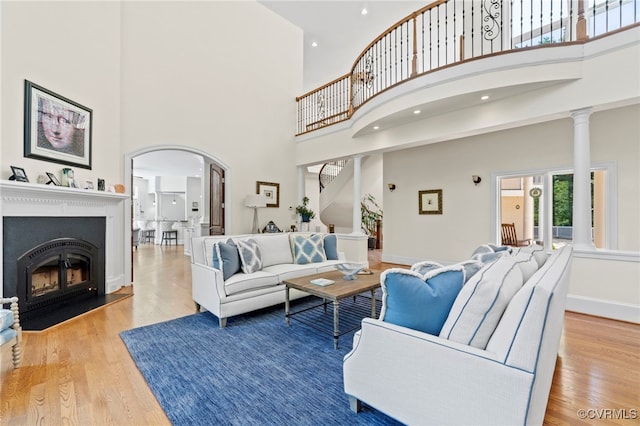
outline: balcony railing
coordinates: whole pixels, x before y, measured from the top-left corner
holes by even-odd
[[[640,0],[436,0],[396,23],[367,46],[355,61],[349,73],[295,99],[298,106],[297,136],[349,119],[358,108],[379,94],[399,84],[424,74],[476,58],[524,48],[541,47],[545,45],[581,41],[640,23]]]

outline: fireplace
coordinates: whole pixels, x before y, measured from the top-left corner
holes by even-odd
[[[20,314],[23,325],[34,319],[58,310],[72,312],[74,304],[83,304],[88,299],[105,295],[105,217],[3,217],[4,267],[4,279],[3,292],[6,297],[17,296],[20,301]]]
[[[117,291],[131,284],[130,222],[130,195],[105,191],[89,190],[24,182],[0,180],[0,200],[1,206],[0,235],[2,242],[0,249],[2,285],[0,289],[0,297],[17,296],[18,288],[18,259],[35,248],[60,239],[71,239],[77,242],[72,245],[76,248],[89,246],[90,257],[84,249],[70,256],[67,249],[55,262],[37,262],[50,269],[64,267],[73,271],[73,281],[78,280],[75,268],[88,262],[87,272],[79,272],[83,284],[87,275],[92,283],[87,285],[80,291],[80,287],[69,286],[64,274],[58,270],[58,283],[63,282],[64,290],[50,289],[46,283],[35,290],[37,300],[52,299],[52,307],[59,295],[73,295],[72,303],[64,302],[61,309],[53,309],[58,315],[50,321],[44,321],[42,311],[50,309],[42,307],[38,301],[28,321],[20,320],[24,330],[41,330],[122,298],[123,292]],[[20,298],[19,305],[22,310],[26,299]],[[90,294],[79,297],[74,291],[85,293]]]
[[[38,245],[17,259],[17,294],[20,300],[25,301],[20,305],[24,318],[33,311],[50,308],[60,304],[89,297],[94,297],[104,293],[104,281],[99,253],[99,248],[90,242],[74,238],[58,238]]]

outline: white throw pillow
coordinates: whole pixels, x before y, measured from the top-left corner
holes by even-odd
[[[260,248],[257,242],[254,239],[250,238],[244,241],[242,240],[234,240],[237,246],[242,264],[242,271],[247,274],[256,272],[262,269],[262,256]]]
[[[464,286],[455,301],[444,325],[440,333],[440,337],[483,349],[485,348],[503,313],[513,296],[523,285],[522,272],[512,257],[504,256],[486,266],[474,275],[470,279]]]
[[[293,264],[293,259],[292,252],[288,234],[284,233],[278,233],[276,234],[268,234],[256,236],[255,239],[260,247],[262,256],[262,268],[279,264]]]

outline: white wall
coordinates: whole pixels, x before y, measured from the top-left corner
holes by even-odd
[[[302,65],[302,35],[299,29],[285,22],[263,7],[253,2],[127,2],[122,4],[122,54],[123,74],[122,137],[124,153],[132,152],[151,146],[186,145],[207,153],[228,166],[226,174],[227,216],[227,234],[249,232],[252,224],[252,210],[244,207],[244,197],[255,192],[256,181],[280,183],[280,208],[260,209],[260,228],[270,219],[279,224],[290,222],[287,206],[296,204],[297,178],[294,157],[295,96],[300,94]]]
[[[97,178],[104,178],[107,186],[125,182],[129,186],[122,176],[122,157],[120,141],[120,77],[121,73],[120,50],[120,18],[121,4],[117,2],[15,2],[1,1],[1,35],[0,120],[2,124],[0,138],[0,178],[6,179],[11,175],[10,164],[24,168],[31,182],[36,182],[38,175],[49,171],[59,175],[62,168],[67,166],[46,161],[23,158],[23,127],[24,79],[28,80],[93,110],[92,153],[92,170],[73,167],[77,181],[93,180],[95,187]]]
[[[385,192],[384,249],[383,259],[402,263],[426,259],[450,262],[467,259],[477,245],[495,241],[491,233],[491,173],[536,169],[548,167],[573,167],[573,120],[568,118],[534,125],[384,154],[384,181],[398,184],[395,192]],[[593,162],[616,161],[618,171],[618,249],[627,252],[640,252],[640,201],[638,189],[640,174],[638,163],[640,156],[640,105],[593,113],[591,119],[591,158]],[[604,290],[602,281],[576,272],[570,290],[572,295],[605,299],[616,302],[640,305],[638,285],[640,278],[636,262],[636,274],[628,274],[627,266],[611,270]],[[443,215],[418,215],[418,191],[424,189],[443,189]],[[471,175],[480,175],[484,180],[477,186],[472,183]]]

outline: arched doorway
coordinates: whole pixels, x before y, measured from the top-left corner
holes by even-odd
[[[129,250],[132,255],[125,257],[125,270],[131,270],[130,279],[133,283],[133,261],[132,230],[134,226],[134,221],[140,213],[139,204],[143,194],[134,194],[134,167],[136,159],[151,158],[161,163],[157,169],[161,170],[158,175],[173,175],[180,174],[180,157],[186,162],[193,158],[199,159],[199,196],[188,196],[186,190],[183,196],[180,190],[161,189],[162,182],[158,180],[158,188],[154,188],[148,206],[153,202],[153,220],[176,219],[171,217],[170,209],[158,210],[163,205],[178,204],[184,213],[185,222],[195,220],[197,228],[196,235],[208,235],[212,233],[224,233],[224,228],[229,219],[229,215],[225,205],[225,192],[224,188],[228,181],[229,167],[219,159],[208,153],[192,147],[173,145],[159,145],[147,147],[125,154],[125,179],[129,184],[131,196],[127,201],[125,211],[125,222],[133,226],[125,226],[125,239],[129,244]],[[191,163],[185,170],[197,167]],[[167,196],[171,198],[172,202],[163,201]],[[163,155],[169,159],[165,163],[162,159]],[[168,168],[176,169],[172,173]],[[156,235],[156,242],[160,241]],[[144,197],[148,196],[145,190]],[[190,192],[194,192],[192,187]]]

